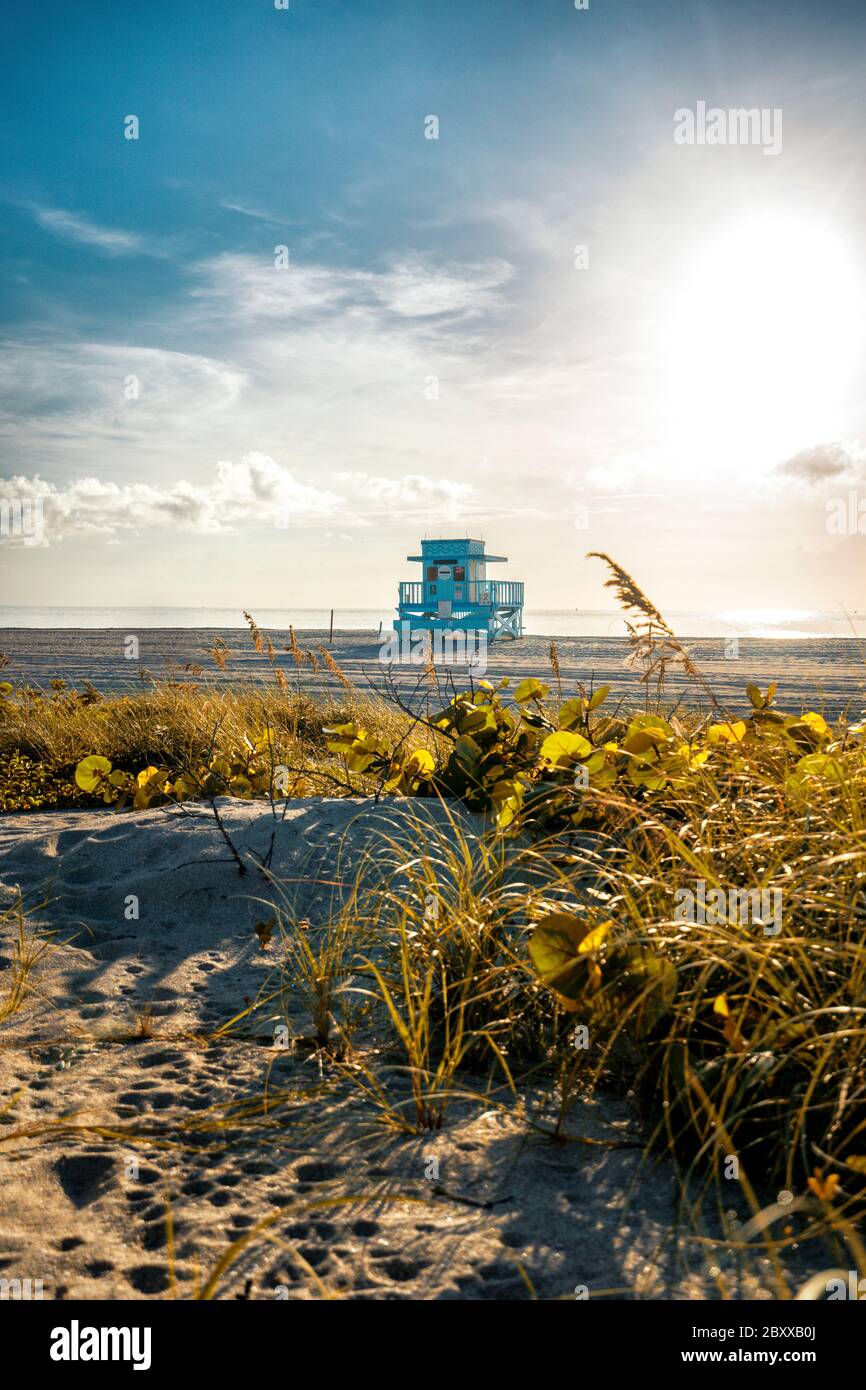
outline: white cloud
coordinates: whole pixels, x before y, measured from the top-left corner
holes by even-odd
[[[859,442],[849,443],[833,442],[814,446],[801,451],[778,466],[776,472],[780,475],[811,484],[816,484],[831,479],[838,481],[861,479],[864,475],[864,466],[866,462],[866,450]]]
[[[373,476],[362,471],[336,474],[336,482],[345,484],[357,499],[359,508],[367,515],[399,515],[404,518],[441,518],[445,520],[460,518],[474,502],[476,493],[474,486],[445,479],[431,479],[422,475],[410,475],[397,479]]]
[[[145,243],[137,234],[101,227],[66,210],[41,207],[33,207],[33,216],[41,227],[63,238],[95,247],[111,255],[127,255],[145,252]]]
[[[224,430],[225,415],[236,406],[247,380],[244,372],[220,360],[200,355],[127,345],[75,341],[61,346],[38,342],[13,344],[0,354],[0,434],[6,458],[15,458],[19,471],[49,467],[68,477],[74,470],[112,473],[117,466],[118,451],[162,444],[169,458],[188,448],[188,440],[198,441],[207,423]],[[214,446],[210,457],[221,450],[218,441],[209,441]]]
[[[373,287],[379,301],[386,308],[405,317],[424,317],[442,314],[473,314],[496,307],[498,300],[496,292],[511,277],[511,267],[507,262],[497,259],[442,271],[431,267],[417,257],[395,265],[387,274],[375,277]]]
[[[196,268],[201,283],[192,293],[203,314],[214,317],[226,316],[244,322],[305,318],[332,310],[345,301],[364,278],[360,272],[343,271],[317,265],[292,264],[278,269],[274,262],[274,253],[260,258],[234,253],[225,253],[200,263]]]
[[[289,266],[277,267],[274,253],[260,258],[238,253],[226,253],[200,263],[197,268],[201,284],[192,294],[206,313],[226,314],[247,322],[255,320],[290,320],[303,322],[337,314],[366,316],[384,311],[407,319],[446,316],[468,317],[497,306],[499,290],[511,276],[510,264],[498,258],[476,263],[439,268],[418,257],[405,258],[384,271],[345,269],[314,263],[292,262],[291,249]]]
[[[78,478],[60,487],[37,476],[0,480],[0,497],[24,501],[42,499],[45,535],[48,543],[73,535],[161,529],[206,533],[230,530],[241,524],[273,525],[278,517],[288,517],[291,521],[314,523],[335,514],[342,501],[336,494],[300,481],[265,454],[250,452],[237,464],[220,460],[212,481],[201,486],[182,479],[167,486],[139,482],[122,484],[91,477]]]
[[[290,219],[274,215],[264,210],[238,200],[224,198],[220,200],[220,205],[223,209],[235,212],[246,217],[274,225],[292,225]]]
[[[39,501],[43,507],[45,539],[50,543],[75,535],[100,534],[113,537],[117,532],[169,530],[205,534],[234,530],[243,526],[316,525],[324,522],[363,525],[399,510],[400,514],[427,521],[456,517],[472,499],[475,490],[466,484],[414,475],[397,481],[356,472],[337,475],[340,493],[302,481],[263,452],[250,451],[237,463],[220,460],[210,481],[199,485],[182,478],[166,486],[140,482],[120,484],[89,475],[59,486],[36,475],[0,479],[0,499],[25,503]]]

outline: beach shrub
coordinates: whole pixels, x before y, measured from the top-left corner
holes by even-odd
[[[292,775],[286,767],[274,761],[274,730],[266,729],[247,740],[242,748],[214,753],[208,761],[187,766],[179,771],[150,765],[135,773],[113,768],[110,760],[100,755],[90,755],[77,764],[75,781],[82,791],[101,797],[102,801],[121,809],[128,805],[140,810],[174,801],[205,799],[223,796],[251,799],[256,796],[279,798],[305,794],[306,782],[300,774]]]
[[[133,806],[138,786],[124,793],[120,772],[135,781],[150,769],[162,771],[178,797],[195,798],[216,787],[219,795],[248,794],[242,780],[251,761],[250,750],[264,728],[271,731],[275,748],[264,761],[288,767],[288,785],[301,795],[308,777],[308,791],[344,795],[350,790],[325,746],[324,727],[362,717],[396,745],[411,722],[382,702],[353,695],[316,702],[274,689],[196,687],[186,683],[155,683],[131,694],[102,697],[92,690],[75,691],[56,681],[48,690],[10,684],[0,699],[0,796],[3,788],[4,767],[8,767],[5,810],[58,809],[72,805],[113,805],[122,810]],[[94,756],[107,759],[115,776],[113,790],[91,782],[89,792],[75,782],[77,765]],[[39,784],[39,803],[18,785],[24,772]],[[250,795],[263,797],[268,792],[253,764]],[[150,785],[138,804],[158,804],[158,789]],[[228,764],[228,771],[210,766],[216,759]],[[141,779],[149,784],[154,772]]]
[[[824,782],[843,782],[863,757],[864,727],[840,721],[832,728],[818,711],[784,714],[774,706],[775,686],[764,693],[749,687],[753,709],[748,719],[704,721],[651,713],[609,716],[603,711],[609,688],[551,703],[547,687],[535,680],[521,682],[506,705],[507,677],[495,687],[488,682],[456,695],[449,705],[422,723],[435,737],[428,746],[411,746],[405,734],[395,739],[355,719],[323,727],[324,752],[335,755],[328,782],[344,794],[379,793],[454,799],[493,818],[501,831],[546,834],[619,821],[624,806],[651,800],[674,818],[688,788],[704,779],[710,785],[736,783],[739,795],[751,778],[776,780],[779,796],[790,796]],[[76,765],[76,787],[119,809],[225,795],[243,798],[301,796],[322,788],[311,776],[327,772],[321,753],[312,768],[300,761],[290,738],[269,726],[244,732],[236,742],[145,763],[145,767],[116,767],[103,752],[91,752]]]
[[[608,792],[640,803],[646,795],[660,794],[673,814],[683,789],[700,776],[723,777],[776,775],[781,788],[845,777],[847,766],[862,757],[864,728],[840,721],[833,730],[819,713],[783,714],[774,707],[775,684],[764,694],[750,686],[753,711],[748,720],[721,719],[710,723],[649,713],[610,717],[601,710],[609,694],[609,687],[556,704],[548,702],[549,689],[536,679],[519,683],[510,706],[504,702],[507,678],[494,687],[488,681],[456,696],[450,704],[425,722],[446,741],[444,755],[391,747],[387,740],[352,722],[326,729],[328,749],[337,754],[346,774],[365,774],[389,793],[456,798],[472,809],[493,815],[500,829],[546,833],[598,822],[612,804]]]
[[[74,782],[74,768],[65,768],[31,758],[16,749],[0,758],[0,813],[9,813],[78,807],[92,804],[92,799]]]

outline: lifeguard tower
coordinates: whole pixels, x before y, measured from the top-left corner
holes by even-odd
[[[485,541],[472,539],[421,540],[421,555],[409,555],[407,560],[422,564],[422,580],[400,582],[398,615],[404,631],[428,630],[432,631],[485,630],[489,642],[501,637],[517,638],[522,636],[524,587],[521,581],[487,579],[487,565],[506,562],[507,557],[485,554]]]

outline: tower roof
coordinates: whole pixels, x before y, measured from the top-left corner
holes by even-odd
[[[422,562],[432,559],[438,559],[444,561],[462,558],[471,558],[482,559],[489,563],[506,562],[507,557],[485,553],[485,541],[464,537],[450,538],[426,539],[421,541],[422,554],[408,556],[407,561]]]

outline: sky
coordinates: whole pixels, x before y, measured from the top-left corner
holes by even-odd
[[[587,0],[321,0],[148,0],[46,0],[5,4],[0,186],[0,499],[42,502],[40,534],[9,518],[0,542],[0,602],[9,604],[374,607],[390,604],[422,536],[479,535],[510,561],[496,575],[524,580],[529,608],[598,608],[610,601],[589,550],[614,554],[662,608],[866,608],[866,8],[860,0]],[[744,139],[727,112],[753,109],[764,116]]]

